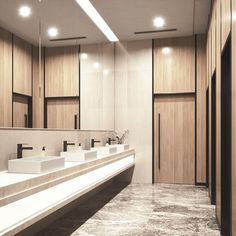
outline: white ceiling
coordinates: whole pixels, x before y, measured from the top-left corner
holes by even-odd
[[[205,33],[206,31],[210,9],[211,0],[90,0],[95,7],[105,20],[120,40],[132,40],[147,39],[165,37],[171,37],[188,36],[194,34]],[[53,46],[75,44],[85,44],[103,42],[107,42],[107,39],[76,3],[74,0],[41,0],[40,4],[38,0],[0,0],[0,26],[31,42],[36,45],[38,41],[39,23],[40,19],[42,23],[42,37],[43,45],[48,46]],[[152,20],[157,16],[162,16],[167,20],[164,29],[173,28],[177,28],[176,32],[155,33],[135,35],[134,31],[144,31],[157,30],[153,25]],[[47,33],[48,26],[53,26],[58,27],[59,31],[58,38],[64,38],[82,36],[86,36],[87,39],[56,42],[50,42]],[[32,15],[26,19],[21,18],[18,14],[18,7],[26,4],[32,7]]]

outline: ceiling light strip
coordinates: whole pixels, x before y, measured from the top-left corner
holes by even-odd
[[[107,24],[98,12],[94,7],[89,0],[75,0],[78,4],[90,18],[97,26],[103,33],[108,39],[109,41],[114,42],[119,41],[119,40],[116,35],[115,35]]]
[[[172,28],[174,29],[167,29],[161,30],[157,30],[143,31],[134,32],[134,34],[141,34],[156,33],[169,32],[173,31],[177,31],[177,28]]]

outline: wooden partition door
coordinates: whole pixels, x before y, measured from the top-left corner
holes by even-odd
[[[160,95],[155,98],[154,105],[154,146],[155,172],[154,181],[160,183],[170,183],[193,184],[195,183],[195,131],[195,99],[194,95]]]

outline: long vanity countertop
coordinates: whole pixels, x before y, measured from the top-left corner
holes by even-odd
[[[135,151],[132,149],[126,151],[101,157],[99,159],[63,168],[66,170],[74,170],[74,168],[78,168],[80,174],[75,177],[35,193],[0,207],[0,215],[5,217],[1,219],[0,230],[0,235],[12,235],[17,233],[26,228],[74,200],[95,188],[135,165]],[[30,176],[30,180],[35,179]],[[44,174],[43,176],[48,174]]]
[[[100,156],[96,159],[84,162],[65,162],[65,167],[60,169],[55,170],[50,172],[39,174],[23,174],[3,172],[0,175],[0,206],[5,205],[22,198],[54,186],[65,181],[69,180],[93,170],[113,162],[123,158],[127,156],[134,155],[134,149],[130,149],[122,152],[118,152],[113,154]]]

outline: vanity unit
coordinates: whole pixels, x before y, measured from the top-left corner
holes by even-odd
[[[27,174],[11,173],[7,171],[0,174],[1,181],[0,188],[0,215],[6,216],[1,220],[0,231],[0,235],[12,235],[21,231],[44,218],[48,215],[87,193],[121,173],[135,166],[135,153],[134,149],[129,149],[122,151],[97,155],[96,158],[86,159],[87,155],[93,156],[100,149],[109,150],[109,147],[100,147],[95,150],[89,151],[77,151],[62,152],[60,157],[40,157],[33,157],[18,159],[9,161],[11,170],[14,164],[23,163],[23,169],[27,167],[27,162],[30,163],[30,168],[48,161],[58,160],[52,164],[56,165],[63,160],[63,165],[53,170],[35,174]],[[84,153],[85,160],[81,162],[82,153]],[[79,161],[75,161],[76,153]],[[117,150],[114,146],[110,150]],[[16,212],[22,212],[17,215]]]

